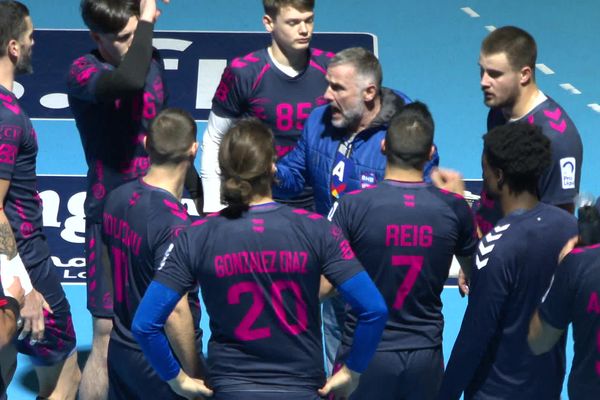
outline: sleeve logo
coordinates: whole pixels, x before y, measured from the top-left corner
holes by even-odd
[[[489,256],[493,250],[495,246],[495,242],[500,239],[505,231],[509,228],[510,224],[497,226],[482,239],[479,244],[478,250],[475,261],[478,270],[479,270],[486,266],[489,260]]]
[[[566,157],[559,160],[561,171],[561,181],[563,189],[575,189],[576,167],[576,159],[573,157]]]

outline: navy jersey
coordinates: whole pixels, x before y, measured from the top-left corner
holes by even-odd
[[[474,218],[466,201],[460,196],[442,191],[427,183],[409,183],[386,180],[375,187],[350,193],[339,201],[339,205],[334,207],[333,221],[342,229],[357,257],[375,283],[385,299],[389,310],[389,317],[378,350],[383,351],[432,348],[441,345],[443,324],[441,293],[448,276],[453,255],[468,256],[474,254],[478,239],[476,235]],[[347,345],[351,345],[357,318],[350,312],[347,317],[342,342]]]
[[[552,161],[551,166],[540,178],[538,185],[538,191],[542,202],[549,204],[558,205],[572,203],[579,192],[581,172],[583,157],[583,146],[578,130],[564,109],[557,104],[554,100],[548,97],[547,99],[519,120],[541,127],[543,133],[551,140]],[[502,212],[499,203],[482,194],[482,198],[477,211],[477,219],[483,234],[488,233],[502,216]],[[491,109],[488,115],[488,130],[507,123],[500,109]]]
[[[472,269],[469,301],[460,330],[449,361],[440,393],[442,399],[458,399],[464,389],[466,399],[559,399],[565,372],[565,337],[551,352],[536,357],[530,351],[527,342],[528,327],[532,315],[548,286],[555,271],[559,253],[568,239],[577,234],[577,223],[575,218],[564,210],[540,202],[536,207],[527,211],[518,210],[501,219],[497,226],[480,241]]]
[[[542,319],[549,324],[558,329],[566,329],[569,323],[573,322],[574,357],[569,380],[568,390],[570,399],[600,399],[600,243],[592,246],[574,249],[558,267],[550,289],[539,310]]]
[[[109,194],[104,208],[102,228],[103,240],[107,247],[112,267],[114,316],[114,327],[111,334],[111,338],[123,344],[139,349],[137,344],[131,333],[131,325],[135,312],[169,245],[182,230],[190,225],[190,220],[184,207],[172,194],[162,189],[148,185],[139,179],[120,186]]]
[[[43,225],[42,212],[42,201],[37,192],[36,159],[38,150],[37,137],[29,118],[19,104],[13,93],[0,85],[0,178],[11,182],[3,207],[11,226],[22,261],[27,268],[33,267],[50,256],[49,248],[42,230]]]
[[[109,101],[99,101],[96,97],[96,85],[100,76],[115,67],[104,61],[96,51],[75,60],[70,68],[67,84],[70,107],[74,115],[81,139],[88,167],[87,178],[87,193],[85,203],[85,211],[88,221],[100,223],[102,218],[102,209],[106,194],[118,185],[144,175],[149,167],[148,157],[143,145],[143,139],[147,135],[150,121],[163,109],[165,98],[162,74],[162,64],[156,50],[147,75],[145,88],[131,97],[113,99]]]
[[[252,116],[259,118],[273,130],[277,154],[280,158],[294,148],[302,132],[305,120],[314,107],[328,103],[323,97],[327,84],[325,77],[327,66],[334,53],[311,48],[309,62],[305,70],[295,77],[290,77],[279,70],[274,64],[265,48],[241,57],[233,59],[225,70],[213,100],[212,110],[219,116],[233,118]]]
[[[155,280],[181,293],[188,291],[198,281],[210,319],[211,336],[208,348],[208,361],[211,383],[216,391],[317,389],[325,383],[319,296],[320,277],[322,273],[335,285],[339,285],[363,270],[340,230],[320,215],[274,203],[253,207],[240,218],[229,219],[220,214],[195,222],[190,229],[182,232],[164,265],[156,274]]]

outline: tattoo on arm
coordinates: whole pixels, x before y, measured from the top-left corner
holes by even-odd
[[[10,224],[6,222],[0,222],[0,253],[7,255],[8,258],[11,259],[16,256],[17,252],[15,239]]]

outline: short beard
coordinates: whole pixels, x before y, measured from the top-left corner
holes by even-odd
[[[332,120],[332,125],[339,129],[358,126],[366,110],[365,106],[361,101],[358,106],[341,114],[342,118],[339,120]]]
[[[15,74],[18,75],[29,74],[33,73],[33,68],[31,60],[31,56],[30,54],[26,56],[21,58],[17,61],[17,62],[15,66]]]

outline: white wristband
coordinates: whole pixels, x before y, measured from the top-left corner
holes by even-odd
[[[22,289],[23,288],[25,295],[29,294],[33,288],[29,275],[18,253],[14,258],[10,259],[4,254],[0,254],[0,278],[2,282],[3,291],[8,295],[11,295],[9,289],[13,282],[15,277],[19,278]]]

